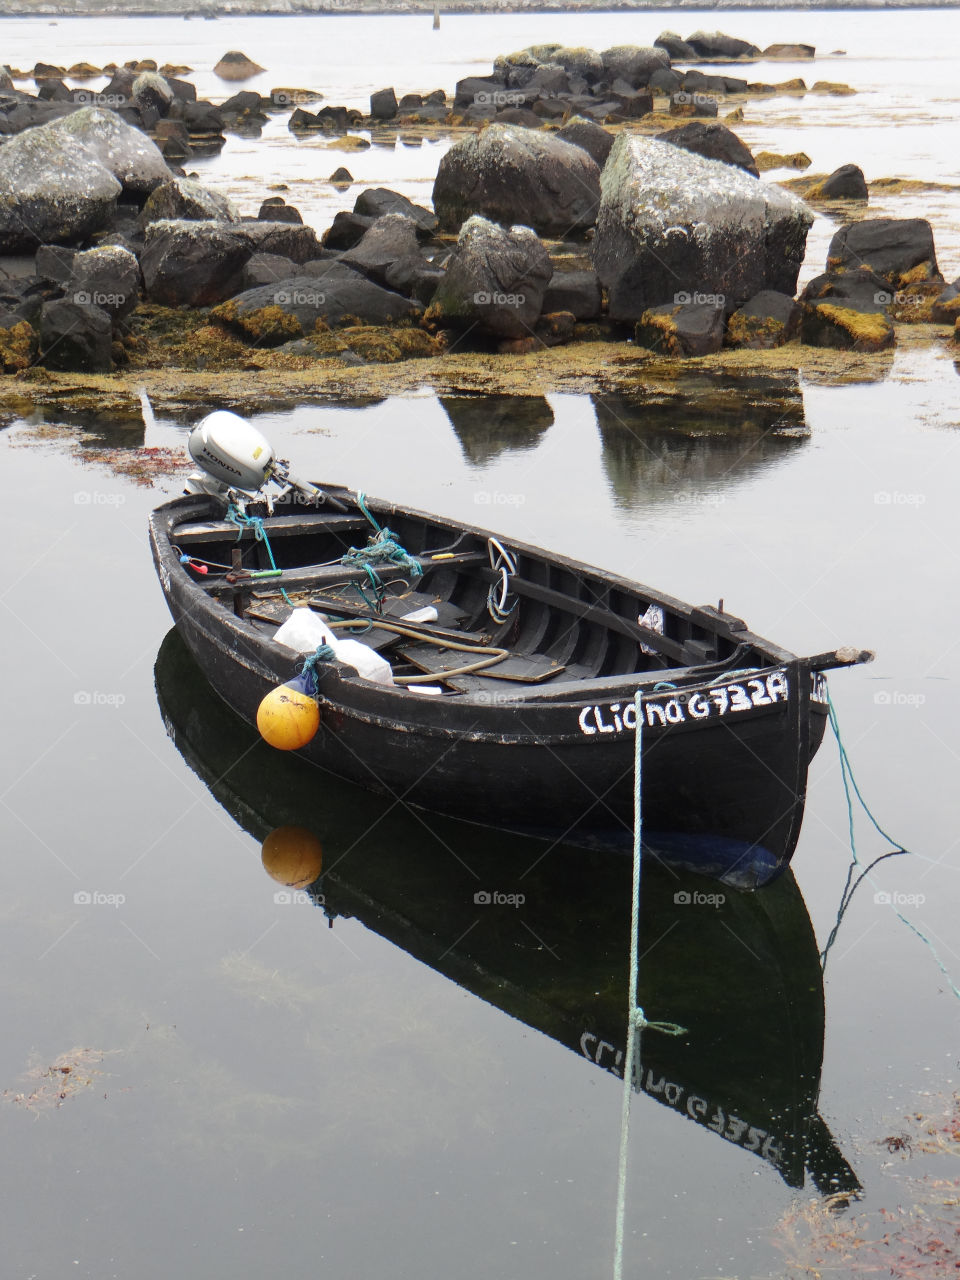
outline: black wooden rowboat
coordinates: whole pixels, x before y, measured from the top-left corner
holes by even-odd
[[[803,816],[808,766],[822,739],[827,717],[825,669],[867,660],[870,654],[848,649],[803,659],[755,635],[721,608],[695,607],[607,572],[459,523],[327,486],[328,503],[310,506],[299,493],[246,507],[262,527],[229,523],[222,500],[203,494],[177,498],[154,511],[149,530],[156,567],[174,622],[215,690],[251,724],[266,692],[294,676],[304,660],[272,637],[290,610],[283,596],[311,607],[389,659],[397,685],[377,685],[335,660],[317,666],[321,729],[302,754],[335,775],[416,806],[494,827],[578,843],[630,846],[633,832],[635,691],[643,691],[644,842],[660,857],[747,887],[762,885],[790,862]],[[372,531],[365,511],[393,533],[423,573],[418,578],[408,564],[343,565],[340,558]],[[428,604],[438,611],[432,622],[404,622],[403,616]],[[428,697],[416,683],[427,680],[442,691]],[[281,576],[250,576],[270,572],[271,552]]]

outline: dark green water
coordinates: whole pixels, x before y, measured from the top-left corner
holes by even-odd
[[[81,457],[69,442],[31,444],[23,423],[2,431],[4,672],[0,974],[0,1125],[5,1278],[369,1276],[577,1280],[611,1275],[620,1101],[617,1005],[627,966],[625,870],[569,853],[546,866],[503,838],[427,822],[277,765],[196,683],[174,643],[146,548],[145,517],[162,494],[119,478],[98,461],[98,443],[143,442],[135,425],[91,421]],[[960,473],[960,381],[948,358],[910,356],[910,378],[856,386],[692,384],[668,404],[627,397],[474,402],[422,396],[359,407],[309,407],[257,420],[299,471],[470,520],[655,584],[686,600],[724,602],[758,631],[799,652],[852,643],[877,649],[876,665],[834,676],[830,685],[860,782],[880,820],[917,854],[883,863],[851,905],[822,981],[816,955],[835,919],[848,863],[846,813],[833,743],[817,756],[792,879],[753,900],[675,904],[672,887],[651,879],[644,914],[644,1003],[689,1028],[686,1040],[645,1044],[644,1092],[633,1103],[625,1274],[686,1277],[784,1276],[770,1232],[797,1196],[860,1179],[868,1207],[890,1198],[876,1140],[956,1076],[958,1004],[929,953],[875,894],[894,895],[959,978],[956,774],[960,713],[956,495]],[[282,899],[260,863],[260,839],[278,820],[311,819],[325,842],[325,902]],[[180,447],[190,424],[161,420],[145,443]],[[522,907],[474,904],[478,888],[526,895]],[[67,1084],[30,1071],[75,1062]],[[864,853],[884,848],[863,830]]]

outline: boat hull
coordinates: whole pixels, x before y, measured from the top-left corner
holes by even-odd
[[[629,848],[634,838],[635,675],[604,688],[602,698],[572,682],[564,695],[517,700],[505,694],[445,699],[343,677],[341,669],[332,664],[319,668],[320,731],[300,754],[327,772],[408,805],[505,830],[583,844]],[[822,679],[795,660],[678,688],[654,689],[644,697],[642,712],[642,811],[645,843],[658,857],[746,887],[764,884],[790,862],[802,820],[808,763],[822,740],[826,718]],[[264,694],[297,673],[297,657],[210,599],[184,571],[160,531],[153,527],[154,556],[174,622],[212,687],[251,725]]]

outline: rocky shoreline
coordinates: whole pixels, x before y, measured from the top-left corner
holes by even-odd
[[[300,16],[312,14],[361,15],[400,14],[433,14],[433,0],[129,0],[39,0],[25,12],[22,0],[0,0],[0,17],[182,16],[192,19],[212,20],[226,16]],[[650,12],[650,5],[639,0],[520,0],[456,0],[441,6],[442,16],[493,13]],[[839,3],[835,0],[805,0],[803,7],[810,10],[947,9],[958,7],[959,0],[858,0],[854,3]],[[791,9],[797,6],[780,0],[740,0],[734,5],[722,5],[725,12],[735,9],[741,11]],[[703,0],[673,0],[670,9],[698,11],[722,7],[706,5]]]
[[[341,370],[414,361],[425,381],[436,365],[521,358],[529,381],[547,353],[561,346],[607,364],[642,353],[679,360],[815,348],[854,355],[890,350],[911,325],[957,343],[960,281],[948,286],[938,267],[932,229],[924,219],[869,218],[869,189],[857,165],[776,185],[761,180],[767,157],[754,157],[733,130],[743,107],[783,93],[849,95],[851,87],[828,81],[753,82],[741,74],[705,74],[693,64],[816,57],[807,45],[757,46],[722,33],[697,31],[685,39],[666,31],[650,49],[626,45],[602,51],[543,44],[497,58],[489,76],[462,79],[450,97],[443,89],[397,97],[391,86],[372,94],[369,115],[325,103],[315,90],[277,88],[268,97],[242,89],[217,106],[199,100],[185,69],[142,61],[122,67],[48,66],[0,72],[0,370],[0,400],[18,399],[23,382],[38,394],[44,376],[97,374],[122,379],[238,374],[331,386]],[[281,196],[266,194],[257,215],[245,215],[185,172],[180,162],[221,145],[228,128],[253,133],[278,112],[296,137],[326,136],[340,150],[370,146],[359,130],[437,129],[457,138],[439,163],[431,210],[385,188],[367,188],[319,236]],[[795,296],[813,205],[841,215],[822,273]],[[241,82],[263,70],[234,50],[215,69],[225,82]],[[353,180],[342,165],[328,179],[345,192]],[[67,85],[105,75],[109,81],[98,91]]]

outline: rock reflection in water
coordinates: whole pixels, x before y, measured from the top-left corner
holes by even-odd
[[[783,459],[808,439],[801,386],[796,370],[759,374],[736,374],[711,371],[648,379],[636,392],[600,394],[592,396],[602,443],[604,468],[618,504],[633,507],[639,502],[671,501],[684,491],[714,491],[728,487]]]
[[[467,461],[474,466],[484,465],[504,452],[529,450],[537,446],[554,422],[554,414],[547,400],[541,396],[440,396],[440,403],[449,418]]]

